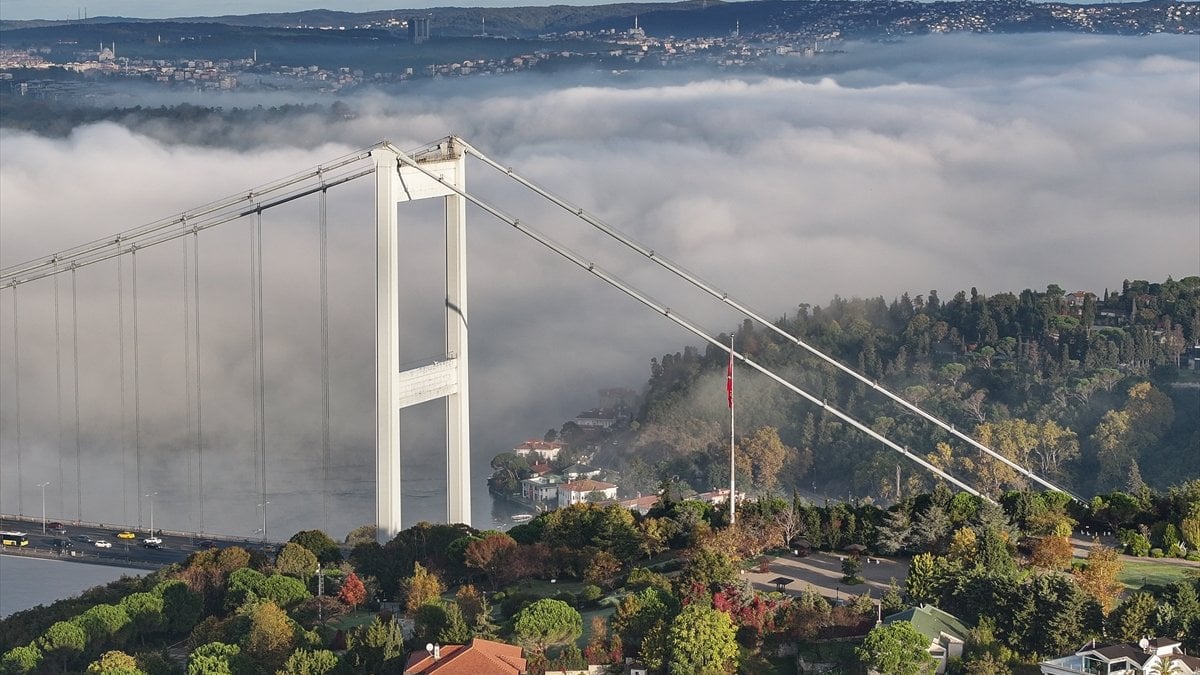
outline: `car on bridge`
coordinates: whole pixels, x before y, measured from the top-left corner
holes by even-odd
[[[143,539],[143,546],[147,548],[151,548],[156,549],[161,548],[163,541],[160,537],[155,536],[151,536]]]
[[[94,542],[94,546],[100,548],[112,548],[112,543],[108,541],[104,540],[97,540]]]
[[[72,538],[76,541],[83,543],[92,543],[93,539],[89,536],[84,534],[80,534],[73,537]]]
[[[117,532],[116,537],[122,539],[135,539],[136,535],[134,532],[126,530],[126,531]]]
[[[66,529],[63,523],[55,521],[48,524],[47,527],[50,530],[60,533],[65,533]]]

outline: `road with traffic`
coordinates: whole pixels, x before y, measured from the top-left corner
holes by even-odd
[[[6,554],[145,568],[155,568],[183,561],[194,552],[213,547],[220,548],[240,546],[249,550],[259,550],[272,555],[276,545],[270,542],[241,540],[159,531],[154,535],[160,542],[148,546],[145,541],[153,536],[149,531],[92,523],[62,523],[62,529],[52,529],[49,522],[44,533],[41,519],[6,517],[0,518],[0,531],[19,531],[27,533],[29,544],[23,547],[5,546],[0,553]]]

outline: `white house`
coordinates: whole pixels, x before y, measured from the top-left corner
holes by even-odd
[[[1160,663],[1169,659],[1169,670],[1161,670],[1176,675],[1191,675],[1200,672],[1200,658],[1184,654],[1180,642],[1167,638],[1143,639],[1136,643],[1124,643],[1102,646],[1093,642],[1086,645],[1074,654],[1042,662],[1040,666],[1042,675],[1105,675],[1119,673],[1126,675],[1160,672]]]
[[[534,501],[557,501],[559,492],[559,486],[563,484],[561,477],[551,474],[547,474],[520,480],[522,497]]]
[[[605,482],[587,479],[562,484],[558,486],[558,503],[560,508],[583,502],[589,501],[592,493],[599,493],[602,499],[616,499],[617,485]]]
[[[527,456],[535,455],[542,460],[549,461],[556,460],[563,448],[563,444],[556,441],[546,441],[534,439],[530,439],[514,448],[513,452],[518,455]]]

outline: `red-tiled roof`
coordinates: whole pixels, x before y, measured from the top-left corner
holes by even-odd
[[[404,671],[404,675],[519,675],[526,670],[526,660],[521,657],[521,647],[475,638],[469,645],[448,645],[440,647],[440,659],[436,660],[427,652],[423,651],[411,653]]]
[[[588,492],[606,490],[618,487],[614,484],[589,479],[585,479],[560,485],[558,489],[576,492]]]

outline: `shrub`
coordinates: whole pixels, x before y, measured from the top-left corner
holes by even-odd
[[[1163,549],[1155,547],[1150,550],[1150,557],[1155,558],[1164,558],[1164,553]]]
[[[599,600],[603,595],[603,591],[599,586],[593,585],[586,585],[581,591],[578,597],[581,602],[592,604]]]

